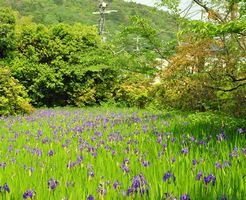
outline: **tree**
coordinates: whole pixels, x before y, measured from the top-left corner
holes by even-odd
[[[210,39],[210,45],[200,46],[200,51],[209,52],[211,53],[203,56],[204,61],[202,66],[200,62],[200,72],[207,73],[210,78],[210,83],[206,86],[220,91],[229,92],[235,90],[240,87],[245,86],[246,82],[245,69],[246,62],[245,58],[246,54],[246,18],[245,14],[246,2],[243,0],[206,1],[196,0],[191,1],[201,7],[206,12],[207,16],[206,20],[185,21],[185,25],[189,27],[182,30],[182,35],[185,39],[188,34],[192,35],[192,42]],[[170,5],[175,7],[177,12],[178,1],[168,2],[170,1],[162,1],[166,5]],[[187,39],[184,43],[188,43]],[[188,50],[186,54],[189,54]]]
[[[0,58],[4,58],[10,55],[8,54],[15,49],[15,18],[14,13],[11,9],[7,8],[0,8]]]
[[[182,18],[182,12],[178,6],[181,1],[167,1],[163,0],[163,5],[169,6],[172,11],[179,19],[182,28],[179,33],[179,44],[177,48],[177,52],[170,60],[170,65],[163,73],[164,86],[166,93],[171,99],[169,103],[173,104],[175,99],[177,103],[175,106],[201,110],[214,109],[224,110],[236,115],[245,115],[246,111],[245,107],[246,103],[246,48],[246,21],[245,12],[246,2],[238,0],[210,1],[193,0],[191,5],[199,6],[206,13],[202,19],[198,20],[189,20]],[[189,9],[187,9],[185,16],[188,16]]]

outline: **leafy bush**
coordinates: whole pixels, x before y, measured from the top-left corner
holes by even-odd
[[[214,92],[214,91],[211,90],[203,87],[202,83],[197,80],[198,77],[196,78],[193,77],[192,79],[188,78],[185,78],[181,80],[171,80],[163,81],[162,85],[163,86],[158,88],[159,92],[156,95],[157,99],[164,105],[178,109],[186,110],[190,110],[203,111],[210,110],[212,105],[211,102],[214,102],[216,99]],[[160,94],[164,96],[162,96],[158,95]]]
[[[245,97],[246,91],[246,87],[242,87],[237,90],[232,92],[226,93],[221,91],[217,91],[216,93],[217,97],[217,102],[216,102],[218,109],[219,110],[225,113],[236,116],[237,117],[244,116],[245,118],[246,114],[246,95]]]
[[[150,89],[150,80],[143,75],[142,75],[134,73],[130,74],[130,76],[126,77],[125,80],[118,85],[115,90],[115,100],[118,104],[130,107],[135,107],[142,108],[146,107],[148,103],[152,100],[151,96],[149,95]]]
[[[29,113],[33,111],[33,107],[29,104],[29,100],[27,96],[27,91],[26,93],[25,89],[17,80],[10,76],[10,69],[0,67],[0,115],[4,115],[25,113]]]
[[[75,80],[75,82],[71,82],[74,84],[72,92],[73,93],[69,92],[69,94],[70,98],[74,104],[80,107],[85,106],[100,105],[112,99],[114,94],[113,94],[116,83],[117,85],[118,76],[118,72],[115,70],[110,68],[106,68],[104,69],[89,71],[87,71],[84,75],[80,77],[80,80]]]
[[[59,24],[49,27],[43,25],[30,24],[21,27],[18,39],[18,56],[12,62],[13,76],[19,80],[26,87],[33,104],[37,106],[55,106],[74,105],[81,106],[98,104],[102,101],[105,101],[111,97],[110,91],[115,78],[117,78],[117,70],[112,68],[111,60],[112,56],[102,43],[94,27],[86,26],[79,24],[71,25]]]

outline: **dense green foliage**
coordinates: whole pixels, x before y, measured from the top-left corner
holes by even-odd
[[[29,99],[26,91],[24,87],[15,79],[10,75],[10,70],[6,68],[0,68],[0,116],[5,115],[5,116],[10,115],[24,113],[29,113],[33,111],[32,107],[29,103]]]
[[[105,80],[104,84],[110,85],[110,77],[104,77],[103,73],[113,74],[112,70],[108,69],[109,63],[108,64],[109,54],[106,49],[105,51],[94,28],[79,24],[71,25],[59,24],[48,28],[43,25],[29,24],[29,25],[21,27],[18,39],[18,55],[13,61],[13,75],[20,80],[23,85],[29,90],[29,94],[32,99],[34,104],[51,106],[54,105],[61,105],[74,104],[79,98],[82,102],[81,96],[85,93],[89,94],[91,90],[95,89],[94,82],[100,83],[101,79]],[[84,98],[85,104],[91,104],[94,103],[88,101],[93,99],[94,94],[91,93],[89,97]],[[102,96],[100,100],[104,100]]]
[[[142,99],[141,95],[142,90],[134,90],[133,93],[126,88],[131,84],[128,80],[135,76],[134,71],[141,73],[146,72],[146,70],[142,70],[137,61],[137,57],[126,52],[121,55],[115,56],[109,44],[103,43],[97,33],[95,27],[78,24],[71,25],[65,24],[59,24],[48,26],[37,24],[29,21],[22,20],[22,23],[18,22],[14,29],[14,36],[15,48],[11,49],[12,59],[6,58],[2,59],[3,65],[9,66],[12,72],[12,76],[19,80],[27,89],[30,98],[33,105],[38,106],[63,106],[67,105],[84,106],[102,104],[109,101],[122,105],[144,107],[148,101]],[[144,98],[150,99],[145,91]],[[135,92],[140,97],[134,97]]]
[[[19,81],[12,77],[10,69],[5,67],[0,66],[0,116],[5,115],[10,115],[22,113],[29,113],[33,111],[33,107],[29,104],[29,100],[27,92],[23,86],[19,82]],[[11,59],[14,50],[16,46],[15,33],[15,18],[11,9],[5,8],[0,8],[0,30],[1,34],[0,41],[0,63],[5,62],[3,61]]]
[[[106,104],[114,104],[119,106],[136,107],[142,108],[147,107],[158,109],[166,108],[199,111],[218,111],[241,117],[246,115],[246,96],[245,59],[246,55],[245,36],[245,3],[232,1],[224,2],[220,5],[216,0],[209,3],[216,6],[216,11],[199,1],[193,1],[207,12],[207,20],[189,20],[180,16],[177,7],[179,1],[162,1],[172,9],[173,15],[158,11],[150,17],[146,10],[145,15],[148,19],[141,17],[141,10],[147,9],[136,4],[114,1],[109,4],[120,12],[116,13],[123,14],[122,10],[116,5],[135,5],[125,13],[128,18],[115,18],[122,20],[118,23],[113,18],[118,15],[114,13],[106,17],[116,26],[111,30],[121,30],[105,42],[99,37],[95,26],[90,26],[90,22],[71,17],[68,9],[85,9],[79,1],[30,1],[6,1],[1,3],[10,5],[20,12],[15,12],[8,8],[2,8],[0,30],[3,34],[0,40],[1,65],[11,68],[11,75],[16,79],[26,88],[32,104],[37,107],[44,106],[90,106]],[[66,8],[64,13],[70,21],[50,17],[58,16],[47,12],[51,9]],[[163,25],[167,29],[162,31],[160,16],[166,16]],[[88,3],[87,10],[83,13],[91,12],[92,5]],[[174,37],[176,29],[180,30],[176,37]],[[33,17],[23,16],[21,14],[33,15]],[[139,16],[129,17],[133,14],[139,14]],[[141,9],[135,12],[135,6]],[[120,29],[119,24],[123,25]]]

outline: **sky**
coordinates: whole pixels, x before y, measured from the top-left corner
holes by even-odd
[[[155,1],[153,0],[133,0],[138,3],[139,3],[150,6],[153,6]]]
[[[202,12],[197,12],[202,9],[200,8],[199,7],[194,5],[192,9],[190,10],[192,13],[189,17],[192,19],[201,19],[201,15],[200,13]],[[160,0],[128,0],[126,1],[131,1],[142,4],[150,6],[155,6],[155,2],[156,3],[160,2]],[[181,5],[180,7],[182,10],[187,8],[190,5],[191,1],[192,0],[181,0]]]

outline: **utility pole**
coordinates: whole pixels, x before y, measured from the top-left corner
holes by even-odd
[[[108,5],[107,3],[102,0],[100,0],[99,3],[99,11],[95,12],[92,13],[98,15],[99,15],[98,28],[98,34],[102,36],[103,39],[101,40],[105,41],[106,39],[106,37],[102,35],[105,33],[105,14],[109,14],[115,12],[117,12],[117,10],[106,10],[106,9]]]
[[[139,40],[142,39],[138,36],[132,39],[136,40],[136,50],[135,51],[139,52],[140,48],[139,47]]]

